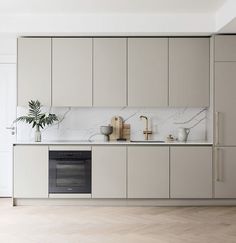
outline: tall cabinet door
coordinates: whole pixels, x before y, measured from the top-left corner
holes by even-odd
[[[236,145],[236,131],[235,127],[236,121],[236,97],[235,93],[236,89],[236,62],[215,62],[215,101],[216,121],[216,132],[215,136],[216,138],[215,144],[220,145],[226,146],[229,145]]]
[[[53,106],[92,106],[92,38],[53,38],[52,43],[52,102]]]
[[[126,198],[126,146],[94,146],[92,149],[92,198]]]
[[[236,36],[234,35],[218,35],[214,37],[215,39],[215,61],[236,61]]]
[[[168,38],[129,38],[128,41],[128,106],[151,107],[159,107],[168,105]]]
[[[94,41],[93,53],[94,57],[93,78],[93,106],[104,106],[119,107],[126,106],[127,102],[127,94],[126,90],[127,82],[126,74],[127,64],[126,60],[127,54],[127,38],[95,38]]]
[[[27,106],[29,100],[39,100],[43,106],[51,106],[51,38],[19,38],[18,40],[17,71],[18,81],[17,90],[18,88],[17,97],[17,106]]]
[[[169,105],[175,107],[205,107],[209,106],[209,88],[210,84],[209,67],[210,50],[209,43],[209,38],[170,38],[169,41]]]
[[[131,147],[131,145],[128,149],[128,198],[169,198],[169,147],[145,146],[137,146]]]
[[[215,148],[215,161],[214,165],[215,169],[215,198],[236,198],[236,178],[235,174],[236,170],[236,147],[218,147],[220,148]]]

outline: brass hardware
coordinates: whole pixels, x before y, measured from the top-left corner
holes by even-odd
[[[219,182],[220,182],[220,160],[219,156],[221,155],[219,155],[220,151],[220,148],[216,148],[216,181]]]
[[[219,128],[220,126],[219,121],[219,117],[220,113],[219,112],[215,112],[215,141],[216,145],[219,145],[220,141],[219,140],[219,131],[220,133]]]
[[[148,130],[148,118],[145,116],[141,115],[140,118],[141,119],[145,119],[146,120],[145,129],[143,132],[143,133],[145,136],[145,140],[148,140],[149,139],[149,135],[153,134],[152,133],[152,131],[150,130]]]

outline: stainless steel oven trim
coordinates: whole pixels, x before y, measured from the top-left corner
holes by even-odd
[[[92,147],[90,146],[78,146],[74,145],[76,146],[67,145],[69,146],[65,145],[55,145],[53,146],[49,146],[49,151],[91,151],[92,149]]]
[[[68,146],[67,148],[67,145],[65,150],[65,146],[60,146],[59,145],[55,151],[54,149],[52,150],[49,149],[49,153],[58,151],[59,152],[66,152],[64,151],[73,152],[90,152],[89,161],[89,165],[88,163],[87,168],[90,168],[90,172],[89,175],[90,175],[89,179],[86,184],[86,187],[66,187],[68,186],[58,187],[56,185],[56,172],[55,170],[57,162],[53,160],[51,162],[49,156],[49,194],[91,194],[91,190],[92,190],[91,186],[92,174],[91,168],[92,158],[92,154],[91,149],[87,149],[86,151],[86,148],[82,146],[83,149],[71,149],[75,147],[73,146]],[[59,149],[58,149],[59,147],[61,148]],[[69,188],[70,190],[70,191],[68,190]]]

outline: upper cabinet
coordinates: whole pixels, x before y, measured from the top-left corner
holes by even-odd
[[[228,35],[217,35],[219,36],[215,36],[215,61],[236,61],[236,36]]]
[[[207,107],[209,103],[209,38],[158,38],[154,37],[142,38],[82,38],[18,38],[18,106],[25,106],[30,99],[39,100],[44,106],[105,107],[122,107],[126,106],[133,107]],[[220,39],[216,38],[216,46],[220,46]],[[218,48],[216,47],[216,56],[220,56]],[[225,46],[225,52],[230,53]]]
[[[92,38],[53,38],[52,43],[52,106],[92,106]]]
[[[129,38],[128,41],[128,106],[151,107],[155,107],[168,106],[168,38]]]
[[[209,59],[209,38],[170,38],[169,41],[169,106],[178,107],[205,107],[209,106],[209,88],[210,84],[209,69],[210,65],[209,64],[210,60]]]
[[[51,38],[18,38],[18,52],[17,59],[18,71],[17,71],[18,81],[17,94],[18,92],[17,106],[27,106],[29,100],[38,100],[43,104],[41,105],[50,106],[51,104]]]
[[[127,79],[126,75],[127,71],[127,38],[95,38],[94,40],[93,53],[94,57],[93,78],[93,106],[102,106],[121,107],[127,105]]]

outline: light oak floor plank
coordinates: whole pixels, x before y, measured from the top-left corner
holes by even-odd
[[[236,207],[92,207],[70,206],[25,206],[11,207],[11,199],[0,199],[0,242],[3,243],[214,243],[236,243]]]

